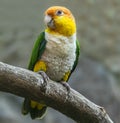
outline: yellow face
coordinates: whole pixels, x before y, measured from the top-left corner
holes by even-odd
[[[67,8],[58,6],[55,6],[48,8],[45,13],[45,20],[44,18],[45,23],[47,26],[47,27],[46,31],[50,33],[53,33],[66,36],[69,36],[73,35],[76,31],[76,27],[75,20],[71,12]]]

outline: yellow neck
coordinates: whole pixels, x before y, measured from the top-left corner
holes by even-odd
[[[65,17],[60,17],[62,18],[56,18],[54,24],[55,24],[55,28],[53,29],[52,29],[48,27],[47,28],[45,31],[52,34],[57,34],[67,36],[72,36],[76,31],[76,26],[75,21],[69,18]]]

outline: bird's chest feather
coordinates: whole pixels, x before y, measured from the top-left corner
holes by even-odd
[[[66,72],[71,71],[72,68],[76,57],[75,50],[76,52],[76,47],[75,42],[71,41],[70,43],[69,40],[70,39],[60,37],[58,38],[55,37],[53,38],[54,37],[47,39],[48,41],[46,45],[46,50],[45,48],[44,54],[43,54],[41,59],[47,64],[47,70],[46,72],[50,78],[54,80],[59,81],[62,79]]]

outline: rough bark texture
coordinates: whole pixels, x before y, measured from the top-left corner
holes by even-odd
[[[62,84],[49,80],[49,81],[44,89],[43,90],[44,81],[43,77],[40,75],[31,71],[21,68],[12,66],[4,63],[0,62],[0,91],[8,92],[22,97],[26,97],[34,100],[40,102],[40,100],[44,101],[47,105],[57,110],[76,121],[76,122],[83,123],[113,123],[113,122],[108,115],[104,109],[104,108],[97,105],[93,103],[77,92],[71,88],[70,87],[70,91],[69,96],[67,90]]]

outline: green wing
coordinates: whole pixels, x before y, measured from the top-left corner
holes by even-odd
[[[78,40],[76,40],[76,59],[74,63],[73,67],[71,71],[71,73],[74,71],[77,65],[80,53],[80,44]]]
[[[76,58],[72,69],[69,76],[67,81],[68,81],[72,73],[75,69],[77,65],[80,53],[80,44],[78,40],[76,40]]]
[[[28,67],[29,70],[33,70],[34,68],[34,66],[38,59],[40,59],[42,54],[43,54],[47,41],[45,39],[45,34],[43,31],[38,37],[38,38],[35,43],[33,48],[32,53]]]
[[[33,70],[34,68],[34,66],[38,59],[40,59],[42,54],[43,54],[47,41],[45,39],[45,34],[43,31],[38,37],[38,38],[35,43],[33,48],[32,53],[28,67],[29,70]],[[35,111],[32,109],[30,105],[31,101],[30,99],[26,98],[25,98],[22,109],[22,113],[25,115],[28,114],[29,111],[31,113],[31,117],[34,118],[40,116],[42,116],[46,109],[47,108],[45,108],[41,110],[40,109],[38,113],[38,110],[35,109]]]
[[[73,67],[69,76],[70,78],[70,76],[75,69],[77,65],[80,53],[80,44],[78,40],[76,40],[76,57]],[[68,77],[68,79],[69,79],[69,78]]]

